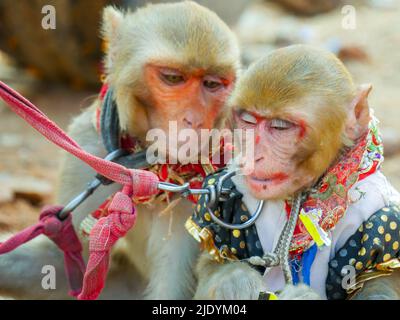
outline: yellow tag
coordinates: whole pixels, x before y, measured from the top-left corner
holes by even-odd
[[[278,298],[274,293],[270,293],[268,301],[269,300],[278,300]]]
[[[277,295],[276,295],[272,292],[267,291],[263,292],[265,291],[261,292],[260,292],[258,300],[264,300],[262,301],[273,300],[279,300]]]
[[[304,225],[307,231],[311,236],[316,243],[318,247],[325,245],[330,246],[331,242],[325,231],[319,226],[318,222],[318,218],[319,218],[321,214],[320,210],[315,210],[315,209],[308,212],[307,213],[302,209],[299,216],[300,219]]]

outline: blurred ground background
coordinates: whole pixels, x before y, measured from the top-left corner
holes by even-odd
[[[384,170],[396,187],[400,189],[400,174],[399,170],[400,148],[400,1],[380,0],[347,1],[356,8],[356,30],[345,30],[342,26],[344,4],[334,0],[266,1],[218,0],[202,2],[211,4],[235,30],[242,45],[244,63],[248,64],[272,49],[294,43],[306,43],[322,46],[338,54],[349,68],[358,83],[371,82],[374,87],[370,102],[380,120],[386,147],[386,159]],[[98,74],[99,58],[101,54],[100,43],[97,32],[99,10],[106,3],[114,2],[122,5],[125,1],[70,1],[57,0],[44,2],[56,6],[58,26],[56,30],[43,31],[40,26],[42,0],[22,0],[14,3],[13,11],[16,17],[12,18],[4,6],[9,0],[0,0],[0,47],[9,53],[0,52],[0,79],[22,92],[63,128],[66,128],[71,118],[90,103],[99,88]],[[0,230],[15,231],[35,222],[42,203],[52,202],[60,156],[60,150],[49,143],[0,103]],[[38,9],[35,17],[30,16],[35,5]],[[96,12],[92,17],[86,17],[81,13]],[[31,10],[22,4],[29,3]],[[83,24],[92,26],[82,29]],[[37,22],[37,30],[32,24]],[[145,1],[130,1],[136,3]]]

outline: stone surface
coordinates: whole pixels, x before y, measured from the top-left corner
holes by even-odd
[[[13,194],[13,198],[21,198],[33,204],[40,204],[45,200],[50,198],[52,194],[53,189],[49,181],[48,181],[30,176],[21,176],[13,175],[5,173],[0,173],[0,189],[6,190],[6,194]]]

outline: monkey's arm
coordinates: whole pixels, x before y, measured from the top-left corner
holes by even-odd
[[[63,268],[63,255],[61,251],[57,249],[56,245],[44,236],[39,236],[28,243],[5,255],[0,255],[0,295],[20,299],[47,299],[51,298],[58,299],[67,298],[68,289],[66,279]],[[52,277],[49,272],[42,274],[43,267],[47,265],[53,266],[55,270],[55,280],[56,290],[47,290],[42,287],[42,280],[45,276]],[[12,234],[4,234],[0,236],[0,242],[9,238]]]
[[[253,300],[258,299],[260,292],[264,290],[264,286],[262,276],[254,269],[244,262],[226,262],[222,264],[217,262],[210,256],[208,252],[204,252],[200,257],[196,267],[196,272],[198,279],[198,284],[194,299],[215,299],[238,300]]]
[[[192,205],[188,201],[182,200],[177,207],[174,208],[172,212],[166,215],[160,216],[158,212],[155,214],[155,218],[152,222],[148,247],[148,255],[151,262],[149,278],[149,284],[147,288],[145,297],[148,299],[169,299],[173,300],[180,299],[192,299],[193,297],[196,282],[193,270],[194,269],[199,252],[198,244],[193,240],[183,227],[188,214],[192,209]],[[169,229],[171,214],[172,214],[173,223],[170,231]]]

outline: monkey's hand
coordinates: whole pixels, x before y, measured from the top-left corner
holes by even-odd
[[[245,263],[241,262],[226,262],[223,264],[218,263],[213,260],[207,252],[200,257],[196,270],[198,277],[198,286],[195,294],[194,299],[202,299],[207,300],[212,299],[235,300],[253,300],[258,299],[259,293],[264,290],[264,286],[262,276],[255,270]]]
[[[308,286],[303,284],[296,285],[296,286],[289,284],[290,285],[286,285],[282,292],[278,295],[278,299],[281,300],[321,300],[321,297],[314,291]]]
[[[363,287],[351,300],[400,300],[400,271],[396,270],[393,274],[387,277],[382,277],[370,280],[365,283]]]

